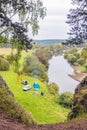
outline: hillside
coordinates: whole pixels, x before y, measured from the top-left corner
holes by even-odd
[[[1,71],[0,73],[8,85],[10,89],[14,94],[16,100],[21,104],[23,108],[30,112],[31,112],[32,116],[34,117],[38,124],[49,124],[53,123],[62,122],[66,120],[67,120],[67,116],[70,110],[63,107],[57,103],[56,104],[54,95],[50,94],[47,88],[47,85],[44,83],[35,78],[28,76],[22,75],[22,77],[18,76],[17,74],[12,71]],[[32,89],[28,91],[23,91],[24,84],[23,86],[21,83],[21,77],[23,81],[24,80],[27,80],[29,84],[31,84]],[[40,91],[39,89],[38,93],[34,93],[34,91],[33,86],[32,86],[34,82],[36,82],[40,84]],[[44,92],[44,96],[39,95],[41,94],[39,93]]]
[[[75,90],[75,92],[73,100],[73,106],[71,111],[69,115],[69,119],[81,118],[85,116],[86,118],[87,116],[87,75],[80,83]]]
[[[62,123],[46,125],[34,125],[35,122],[34,121],[28,113],[27,112],[27,117],[25,117],[25,122],[22,122],[24,121],[20,119],[24,119],[24,118],[23,114],[24,116],[25,111],[20,107],[17,106],[19,106],[15,101],[13,93],[11,92],[5,82],[2,78],[1,76],[0,79],[0,130],[50,130],[48,129],[53,130],[86,130],[87,128],[87,119],[85,118],[78,120],[66,122]],[[78,92],[82,91],[83,88],[83,91],[86,86],[83,84],[87,84],[86,83],[87,76],[78,86],[76,89],[75,94],[79,93]],[[19,115],[21,116],[19,116],[15,113],[17,113],[20,112]],[[30,122],[26,122],[28,118]],[[28,124],[33,124],[33,126],[28,126],[30,125]],[[83,108],[85,108],[84,106],[83,104]],[[75,101],[75,96],[74,99]],[[21,109],[21,113],[20,111]],[[22,116],[23,118],[21,118]],[[27,123],[28,125],[26,125]],[[85,101],[86,103],[86,100]]]
[[[0,130],[86,130],[87,128],[87,119],[86,119],[75,121],[68,122],[64,123],[60,123],[52,125],[53,124],[49,125],[38,125],[28,126],[24,124],[22,124],[16,120],[12,120],[12,118],[9,118],[6,114],[2,113],[4,114],[0,114]]]
[[[17,120],[22,123],[29,124],[27,125],[31,124],[29,125],[35,124],[35,121],[30,114],[26,111],[15,101],[13,93],[10,91],[7,85],[1,76],[0,77],[0,115],[2,115],[2,113],[3,113],[13,120]]]

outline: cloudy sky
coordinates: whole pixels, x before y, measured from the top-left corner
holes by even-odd
[[[43,0],[44,6],[46,6],[47,10],[47,16],[43,19],[45,20],[40,20],[40,24],[39,22],[40,27],[39,32],[37,36],[34,36],[34,39],[64,39],[68,37],[67,33],[69,30],[69,25],[66,24],[67,16],[66,16],[68,12],[71,7],[71,0]]]

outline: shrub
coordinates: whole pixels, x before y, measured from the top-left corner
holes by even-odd
[[[41,79],[46,80],[47,80],[47,75],[45,66],[41,63],[40,62],[37,58],[38,57],[32,56],[27,56],[24,61],[23,66],[23,72],[24,72],[29,75],[30,75],[41,78]]]
[[[87,70],[87,60],[86,63],[85,62],[84,66]]]
[[[45,65],[46,68],[48,68],[48,62],[51,57],[51,53],[48,47],[41,47],[41,48],[36,50],[35,55],[43,65]]]
[[[84,47],[81,52],[81,57],[85,58],[83,59],[86,60],[87,58],[87,47]]]
[[[78,50],[76,46],[74,45],[70,50],[71,55],[72,54],[76,54],[76,53]]]
[[[83,65],[85,62],[84,57],[83,59],[82,57],[78,59],[77,62],[78,64]]]
[[[65,92],[60,95],[59,104],[63,105],[63,106],[68,108],[72,107],[73,94],[70,92]]]
[[[66,52],[64,55],[65,60],[66,58],[67,60],[68,55]]]
[[[7,55],[7,60],[10,61],[8,62],[12,64],[15,60],[16,63],[20,58],[21,55],[16,53],[16,54]]]
[[[71,111],[68,116],[68,119],[71,119],[81,117],[84,115],[87,115],[87,85],[84,84],[84,86],[81,82],[78,87],[76,93],[75,91],[73,102],[73,106]]]
[[[56,83],[52,83],[48,85],[48,89],[51,94],[58,94],[59,93],[59,89],[58,85],[54,84]]]
[[[77,52],[73,55],[77,58],[75,59],[79,59],[80,57],[80,53],[77,53]]]
[[[0,70],[5,70],[3,71],[9,70],[9,62],[3,58],[0,57]]]
[[[75,63],[77,59],[76,56],[75,56],[72,54],[71,53],[68,57],[68,62],[72,63],[73,65]]]

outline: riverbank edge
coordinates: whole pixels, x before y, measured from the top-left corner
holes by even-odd
[[[75,80],[81,82],[87,75],[87,71],[84,71],[79,68],[79,67],[72,65],[71,65],[74,70],[74,74],[69,74],[70,77]]]

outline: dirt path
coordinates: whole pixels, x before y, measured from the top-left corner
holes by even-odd
[[[49,125],[41,125],[29,126],[22,124],[17,121],[10,118],[4,114],[0,114],[0,130],[87,130],[87,119],[83,120],[75,121],[64,123],[60,123],[52,125],[53,124]]]

